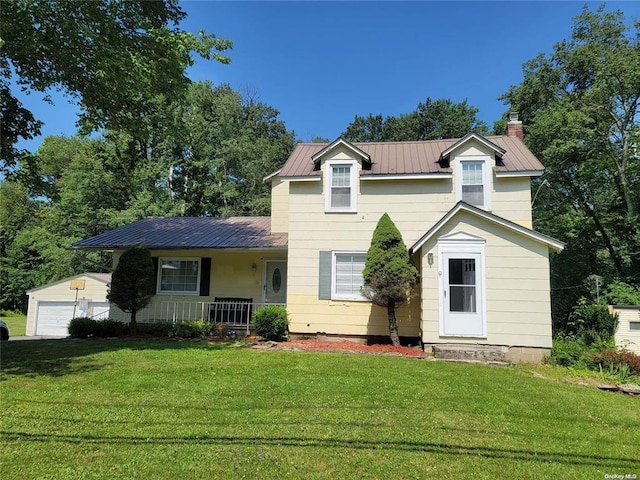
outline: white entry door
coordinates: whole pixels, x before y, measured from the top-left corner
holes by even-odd
[[[441,295],[443,310],[442,334],[446,336],[465,336],[482,337],[486,336],[483,314],[483,293],[482,257],[480,253],[443,253],[443,280],[441,286]]]
[[[264,297],[263,302],[266,304],[286,304],[287,264],[285,260],[265,260],[265,272],[263,286],[264,284]]]

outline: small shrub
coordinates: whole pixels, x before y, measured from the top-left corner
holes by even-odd
[[[284,306],[267,305],[255,311],[253,317],[253,324],[257,335],[268,340],[274,340],[278,341],[286,338],[288,333],[288,325],[287,312]]]
[[[617,373],[620,372],[626,372],[630,375],[636,376],[640,376],[640,356],[628,351],[609,348],[597,353],[592,354],[592,358],[596,366],[600,367],[602,369],[610,369]]]
[[[183,322],[175,324],[173,328],[172,335],[177,337],[186,338],[200,338],[209,335],[211,331],[211,324],[202,320],[195,320],[193,321]]]
[[[584,361],[589,359],[589,352],[582,341],[578,338],[559,335],[553,340],[553,344],[547,362],[551,364],[565,367],[569,367],[582,364],[584,366],[586,366]]]
[[[91,318],[87,317],[78,317],[71,320],[69,324],[68,329],[69,335],[73,338],[87,338],[91,336],[95,335],[96,329],[96,321]]]
[[[171,322],[154,322],[156,323],[138,324],[137,329],[138,333],[148,334],[157,337],[168,337],[172,334],[174,326]]]
[[[568,327],[571,333],[577,335],[590,330],[597,332],[598,334],[607,339],[611,338],[614,334],[617,327],[618,317],[609,313],[606,303],[589,303],[583,296],[574,307]]]
[[[126,334],[129,330],[128,325],[118,321],[110,319],[105,319],[107,320],[96,321],[93,335],[97,337],[115,337],[120,336]]]

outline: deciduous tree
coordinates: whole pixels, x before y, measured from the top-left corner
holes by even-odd
[[[554,321],[556,327],[561,329],[566,322],[572,306],[581,296],[588,296],[590,278],[593,273],[604,279],[604,284],[619,281],[640,287],[640,160],[637,149],[640,142],[640,24],[628,25],[621,11],[607,12],[603,6],[596,11],[585,9],[574,21],[572,37],[557,43],[551,55],[540,55],[525,64],[523,82],[511,88],[502,98],[514,110],[519,112],[525,125],[525,142],[545,165],[545,176],[533,187],[540,190],[534,208],[534,225],[537,229],[566,241],[568,246],[563,253],[552,258],[552,281]]]
[[[419,102],[415,111],[395,117],[391,116],[384,118],[380,114],[376,115],[370,114],[366,117],[356,115],[353,121],[342,134],[345,139],[355,142],[375,142],[431,140],[445,138],[459,138],[474,130],[482,134],[487,134],[487,126],[477,118],[478,109],[468,105],[466,99],[457,104],[449,99],[432,100],[429,96],[424,102]]]
[[[231,47],[231,42],[203,32],[198,34],[182,31],[177,24],[187,16],[176,0],[134,1],[88,0],[64,1],[46,0],[42,1],[17,0],[2,2],[0,13],[2,36],[0,43],[0,88],[3,117],[2,163],[4,168],[14,167],[21,152],[13,147],[19,137],[28,138],[38,134],[40,123],[23,107],[10,90],[12,75],[23,90],[47,93],[51,89],[61,90],[77,100],[81,109],[80,122],[86,131],[97,129],[124,130],[137,136],[147,136],[148,123],[143,119],[156,111],[158,101],[170,102],[183,95],[190,83],[185,72],[194,62],[193,54],[227,63],[230,59],[222,54]]]

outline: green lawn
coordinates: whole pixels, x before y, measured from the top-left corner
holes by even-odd
[[[0,320],[5,322],[9,328],[10,334],[11,337],[24,336],[26,331],[26,315],[13,315],[9,316],[0,316]]]
[[[266,351],[197,342],[126,340],[13,341],[2,345],[0,458],[2,479],[155,479],[242,478],[361,479],[431,478],[602,479],[606,475],[640,474],[640,399],[537,377],[526,369],[454,364],[394,357]]]

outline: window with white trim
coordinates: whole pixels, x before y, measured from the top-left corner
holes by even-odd
[[[158,264],[158,286],[157,290],[159,294],[169,294],[198,295],[200,284],[200,258],[164,258],[160,257]]]
[[[365,267],[366,253],[356,252],[333,252],[332,298],[340,299],[361,300],[367,300],[360,291],[363,284],[363,271]]]
[[[356,166],[355,162],[327,162],[326,167],[326,173],[325,210],[328,212],[356,212]]]
[[[472,205],[479,206],[484,205],[484,190],[483,167],[483,162],[462,162],[462,200]]]
[[[458,201],[462,200],[467,203],[485,209],[490,209],[490,191],[488,162],[482,157],[478,157],[471,159],[468,158],[464,160],[457,159],[458,164],[456,174],[456,196]]]

